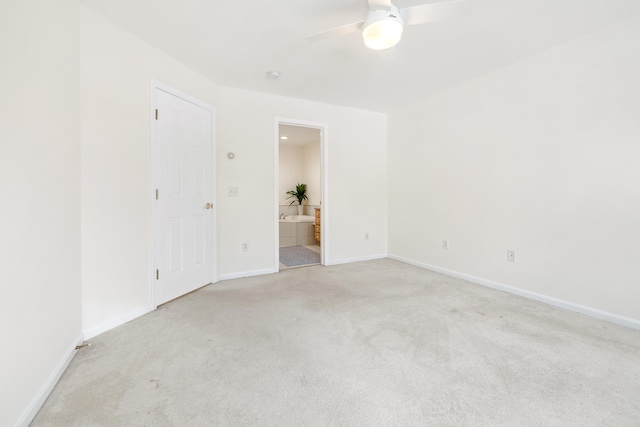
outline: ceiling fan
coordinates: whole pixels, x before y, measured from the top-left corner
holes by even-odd
[[[312,42],[361,30],[365,45],[370,48],[376,50],[386,49],[396,45],[400,40],[404,27],[408,25],[415,25],[469,15],[473,9],[472,0],[451,0],[434,3],[426,3],[399,9],[389,0],[368,0],[370,9],[365,20],[340,26],[305,37],[308,41]]]

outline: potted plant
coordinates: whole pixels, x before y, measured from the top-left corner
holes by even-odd
[[[294,204],[297,200],[299,204],[298,207],[298,215],[303,215],[303,209],[302,202],[309,199],[306,195],[307,185],[298,183],[296,186],[295,190],[289,191],[285,194],[291,195],[287,199],[295,198],[291,201],[290,206]]]

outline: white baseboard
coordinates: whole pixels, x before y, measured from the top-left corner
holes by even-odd
[[[451,270],[427,264],[395,255],[389,254],[388,258],[429,270],[450,276],[459,278],[477,284],[547,304],[564,309],[582,314],[634,329],[640,330],[640,320],[633,319],[585,306],[552,297],[503,284]]]
[[[135,310],[131,312],[111,320],[105,322],[97,326],[83,331],[85,340],[93,338],[103,333],[108,331],[137,318],[149,313],[155,309],[155,307],[149,307],[142,307]]]
[[[15,427],[28,427],[33,420],[53,389],[77,352],[75,347],[83,342],[83,336],[81,333],[71,344],[48,378],[26,408],[15,424]]]
[[[257,276],[276,273],[275,269],[271,268],[269,269],[255,270],[243,272],[232,273],[220,275],[218,276],[218,280],[226,280],[242,278]]]
[[[272,268],[270,269],[254,270],[250,271],[234,273],[224,274],[218,276],[218,280],[221,281],[233,279],[243,278],[276,273],[278,272]],[[336,265],[364,261],[387,258],[387,253],[383,254],[380,254],[362,257],[353,258],[337,260],[328,261],[323,264],[327,266]]]
[[[381,254],[372,255],[361,257],[326,261],[325,264],[327,266],[337,265],[357,262],[374,260],[378,259],[382,259],[387,257],[387,253]]]

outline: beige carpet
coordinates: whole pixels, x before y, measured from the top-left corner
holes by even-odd
[[[32,425],[37,426],[521,426],[640,426],[640,331],[632,330],[499,292],[390,260],[383,260],[330,267],[318,266],[287,270],[279,274],[221,282],[162,306],[154,312],[91,340],[93,346],[80,350]]]

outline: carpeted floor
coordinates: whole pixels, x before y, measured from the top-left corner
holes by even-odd
[[[389,260],[380,260],[335,266],[287,270],[277,274],[227,281],[209,286],[160,307],[156,311],[91,340],[92,347],[81,348],[31,426],[530,426],[640,426],[640,332]]]
[[[288,267],[315,264],[319,264],[321,260],[321,255],[319,253],[301,246],[291,246],[289,247],[280,247],[279,252],[280,262]]]

